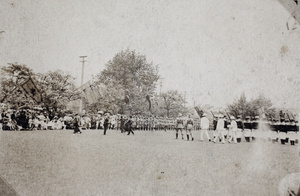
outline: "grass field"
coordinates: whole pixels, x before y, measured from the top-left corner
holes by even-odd
[[[18,132],[0,131],[0,173],[19,195],[37,196],[46,195],[154,195],[278,195],[278,183],[285,175],[299,171],[299,146],[294,146],[260,142],[253,143],[227,144],[211,143],[207,141],[199,142],[200,135],[199,131],[194,131],[195,141],[175,140],[175,131],[136,131],[134,136],[124,134],[110,129],[105,137],[102,130],[84,130],[82,134],[72,134],[72,130],[49,130],[47,131],[26,131]]]

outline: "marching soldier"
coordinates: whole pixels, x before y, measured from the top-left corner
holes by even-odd
[[[241,118],[241,116],[237,116],[236,122],[237,124],[237,132],[236,136],[237,138],[237,142],[240,143],[242,138],[242,133],[244,130],[244,124]]]
[[[213,141],[215,144],[217,140],[220,137],[223,144],[225,144],[225,139],[223,134],[224,130],[225,123],[224,120],[224,116],[222,115],[220,115],[218,121],[217,120],[216,132],[216,136]]]
[[[213,122],[213,126],[214,126],[213,130],[213,134],[214,140],[217,135],[216,131],[217,125],[217,123],[219,116],[214,116],[213,114],[213,120],[214,118]]]
[[[202,117],[200,121],[201,130],[200,131],[200,141],[203,141],[203,134],[205,134],[205,135],[209,141],[209,142],[211,141],[210,137],[208,133],[209,127],[209,119],[205,116],[207,116],[206,113],[203,113]]]
[[[295,145],[295,141],[297,138],[297,128],[294,120],[292,118],[291,121],[287,126],[286,124],[287,128],[287,135],[290,141],[291,146],[292,145]]]
[[[192,135],[192,132],[194,121],[191,117],[191,116],[189,113],[186,125],[186,130],[187,140],[189,140],[189,134],[191,137],[192,142],[194,139]]]
[[[281,117],[280,122],[277,126],[278,132],[279,132],[278,134],[281,144],[285,144],[286,142],[286,132],[287,132],[285,124],[285,120],[286,119],[282,118]]]
[[[176,120],[176,139],[178,139],[178,131],[180,130],[182,138],[183,139],[184,139],[183,137],[183,133],[182,131],[184,127],[184,118],[183,120],[182,115],[183,114],[179,113],[178,118]]]
[[[230,124],[230,120],[229,118],[228,120],[226,115],[224,115],[224,128],[222,132],[222,134],[223,134],[225,139],[228,139],[230,135],[229,130]]]
[[[236,145],[237,141],[237,132],[238,128],[237,123],[234,116],[231,116],[230,119],[231,121],[229,126],[229,130],[231,134],[230,133],[230,138],[228,140],[229,143],[233,140]]]

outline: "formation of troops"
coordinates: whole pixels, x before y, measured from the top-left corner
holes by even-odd
[[[18,111],[10,109],[2,112],[0,118],[1,128],[4,130],[32,130],[73,129],[75,120],[77,121],[82,129],[104,129],[104,124],[107,124],[108,129],[114,129],[121,130],[125,124],[125,122],[129,120],[130,116],[118,114],[114,115],[100,111],[96,114],[87,114],[83,115],[75,114],[68,114],[61,116],[51,116],[46,112],[41,111],[23,110]],[[174,130],[176,123],[176,118],[171,118],[150,116],[135,115],[131,116],[132,124],[131,126],[133,130],[143,130],[147,131],[154,130]],[[198,130],[200,129],[200,121],[193,126],[193,129]]]
[[[180,137],[189,141],[194,141],[193,131],[200,131],[200,142],[206,139],[210,142],[233,143],[240,143],[242,140],[246,142],[253,142],[259,140],[277,142],[283,144],[289,143],[293,145],[297,144],[299,140],[299,125],[297,120],[281,118],[277,120],[271,119],[261,119],[257,116],[253,118],[247,115],[243,120],[241,116],[235,117],[221,114],[214,116],[210,120],[205,113],[199,118],[193,118],[190,114],[186,116],[179,114],[177,118],[173,118],[137,115],[129,116],[118,114],[114,115],[100,111],[96,114],[87,114],[83,115],[75,114],[67,114],[63,116],[51,116],[46,112],[39,110],[22,110],[16,111],[11,109],[1,112],[0,121],[0,129],[5,130],[47,130],[74,129],[74,133],[80,133],[84,129],[103,129],[104,136],[109,129],[113,129],[134,134],[134,131],[175,130],[175,138],[178,139]]]

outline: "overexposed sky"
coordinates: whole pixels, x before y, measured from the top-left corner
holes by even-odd
[[[148,61],[160,66],[160,74],[163,79],[163,90],[175,89],[186,93],[190,104],[211,104],[218,107],[225,106],[244,91],[249,99],[261,93],[272,100],[275,106],[300,108],[300,28],[293,31],[287,31],[286,23],[290,15],[277,0],[218,0],[210,1],[188,0],[132,0],[128,1],[116,0],[105,1],[101,0],[28,0],[17,1],[1,0],[0,7],[0,31],[6,31],[0,35],[0,65],[5,65],[16,62],[27,65],[37,72],[43,72],[59,69],[66,71],[78,78],[78,84],[80,84],[81,65],[79,57],[84,55],[88,56],[85,68],[85,82],[105,68],[105,64],[117,53],[128,48],[146,56]]]

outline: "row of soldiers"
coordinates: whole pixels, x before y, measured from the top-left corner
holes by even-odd
[[[133,123],[132,125],[133,129],[138,130],[174,130],[176,127],[176,118],[161,117],[149,116],[151,117],[137,116],[133,116],[132,119]],[[198,123],[195,123],[194,129],[199,129],[200,127],[200,121],[195,121]]]
[[[228,137],[229,138],[233,136],[236,138],[237,142],[241,142],[241,140],[244,136],[246,142],[254,141],[258,139],[263,140],[269,140],[275,142],[279,142],[279,140],[282,145],[290,141],[291,145],[295,145],[295,144],[299,139],[299,126],[298,122],[293,119],[289,119],[281,118],[280,120],[272,119],[260,119],[258,115],[253,119],[248,116],[246,116],[245,120],[242,120],[241,115],[236,118],[232,116],[231,117],[222,115],[219,115],[214,118],[214,138],[219,137],[223,143],[224,138]],[[221,122],[221,125],[218,124]],[[231,130],[235,129],[235,131]]]
[[[151,116],[133,115],[131,119],[132,121],[132,126],[131,124],[132,129],[141,131],[143,130],[147,131],[154,130],[174,130],[176,127],[176,118],[161,117]],[[111,125],[110,128],[112,129],[116,128],[117,129],[121,129],[122,126],[127,119],[128,121],[128,116],[124,115],[119,115],[119,114],[107,117],[107,114],[103,115],[99,115],[97,118],[97,123],[99,120],[99,125],[103,124],[105,118],[108,118]],[[193,129],[198,130],[200,129],[200,119],[194,119],[194,124]]]

